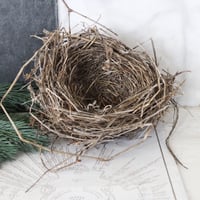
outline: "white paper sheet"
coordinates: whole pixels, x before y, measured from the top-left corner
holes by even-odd
[[[46,170],[42,164],[39,153],[26,154],[20,157],[15,161],[6,163],[0,170],[0,199],[3,200],[87,200],[172,200],[185,200],[187,199],[182,180],[177,167],[173,159],[167,150],[165,145],[164,140],[170,129],[171,123],[160,123],[158,129],[159,140],[161,144],[167,166],[165,166],[156,135],[152,132],[149,138],[143,143],[127,152],[122,154],[111,161],[106,162],[82,157],[82,161],[68,168],[64,168],[56,172],[48,172],[30,191],[25,192]],[[121,139],[91,150],[88,154],[106,158],[134,144],[138,143],[141,139],[134,140],[128,139]],[[67,158],[62,155],[45,153],[41,156],[49,169]],[[66,145],[62,145],[58,147],[66,151]],[[70,162],[73,160],[67,160]]]

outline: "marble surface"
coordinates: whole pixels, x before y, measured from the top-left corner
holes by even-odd
[[[158,147],[156,143],[152,147],[155,135],[141,145],[119,158],[115,160],[113,166],[108,163],[96,162],[91,162],[91,165],[87,163],[82,162],[73,167],[68,170],[64,169],[56,174],[50,173],[46,176],[28,193],[23,193],[27,188],[36,181],[39,176],[45,171],[44,165],[39,164],[40,158],[38,154],[29,154],[22,156],[15,162],[5,164],[0,171],[0,199],[5,200],[35,199],[37,197],[42,197],[36,199],[70,199],[68,200],[80,199],[81,195],[89,197],[85,199],[106,199],[107,195],[111,194],[112,199],[118,199],[113,197],[113,195],[120,193],[122,196],[128,187],[127,199],[134,194],[138,200],[142,199],[153,200],[155,196],[161,199],[173,200],[174,198],[164,196],[171,193],[164,193],[169,189],[166,183],[166,173],[161,173],[164,169],[161,160],[157,159],[153,159],[149,164],[149,160],[152,155],[157,155]],[[177,200],[181,200],[185,199],[192,200],[200,200],[199,186],[200,175],[199,171],[200,167],[200,161],[199,157],[200,153],[200,107],[181,107],[179,114],[179,120],[175,130],[170,140],[171,147],[180,160],[189,168],[187,170],[179,165],[179,173],[174,163],[174,161],[166,150],[166,146],[162,145],[164,154],[169,167],[168,169],[174,185],[174,190],[177,191]],[[160,123],[158,130],[160,141],[163,141],[171,126],[170,120],[171,113],[168,113],[164,121]],[[52,166],[61,161],[62,156],[51,155],[47,155],[43,158],[48,167]],[[99,188],[106,183],[114,186],[111,190],[105,190],[105,187]],[[105,151],[99,151],[101,156],[113,152],[108,149]],[[185,189],[181,187],[179,174],[180,172]],[[145,163],[147,163],[149,167],[142,167],[142,170],[137,170],[137,166],[147,166]],[[85,184],[89,189],[86,190],[80,186]],[[61,185],[55,188],[54,182]],[[88,169],[91,171],[89,178],[88,176]],[[101,177],[98,181],[93,177]],[[144,192],[142,198],[140,191]],[[159,181],[164,183],[159,186]],[[149,159],[143,159],[146,155]],[[187,195],[184,197],[184,189]],[[157,166],[160,170],[155,170]],[[136,188],[137,180],[139,184]],[[137,178],[132,178],[133,175]],[[88,183],[88,178],[91,180]],[[151,193],[151,198],[148,197]],[[146,179],[143,181],[142,177]],[[105,170],[110,168],[111,170]],[[82,194],[79,196],[76,194]],[[121,177],[126,177],[125,179]]]
[[[67,164],[73,163],[74,158],[70,156],[53,153],[32,153],[24,154],[15,161],[5,163],[0,170],[0,199],[5,200],[62,200],[123,200],[157,200],[192,200],[187,196],[194,197],[196,194],[191,190],[192,181],[187,181],[188,177],[184,175],[185,185],[187,189],[187,194],[179,170],[173,158],[167,149],[165,143],[165,139],[172,127],[173,115],[173,109],[171,109],[159,124],[157,128],[157,137],[153,130],[147,139],[141,143],[141,134],[136,139],[124,138],[96,147],[89,151],[87,155],[91,155],[99,157],[108,158],[125,149],[130,146],[135,145],[130,150],[119,155],[109,162],[81,157],[81,161],[69,167],[66,167]],[[63,142],[55,144],[59,150],[72,152],[74,146],[67,145]],[[46,173],[46,170],[56,166],[61,168],[59,171]],[[181,120],[188,120],[187,115],[182,108],[180,114],[185,116]],[[30,186],[39,179],[45,171],[45,174],[37,184],[30,188]],[[189,164],[185,158],[180,157],[185,164]],[[182,132],[182,127],[178,125],[177,130]],[[190,176],[195,175],[191,171]],[[29,192],[25,192],[28,188]],[[41,163],[42,158],[43,164]]]
[[[200,28],[199,24],[200,16],[200,0],[116,0],[86,0],[75,0],[77,1],[67,0],[68,4],[74,9],[96,20],[110,28],[118,34],[120,39],[131,47],[136,45],[138,43],[145,42],[144,46],[150,54],[153,52],[148,38],[152,38],[155,44],[160,67],[168,70],[169,72],[174,73],[177,71],[190,70],[190,73],[185,73],[180,79],[187,79],[182,90],[185,95],[178,97],[178,101],[183,105],[194,106],[200,105],[200,80],[199,76],[200,70],[200,53],[199,49],[200,43]],[[59,12],[59,20],[60,26],[67,26],[68,22],[66,8],[62,5],[62,0],[58,0]],[[79,29],[82,25],[82,21],[90,25],[94,24],[89,21],[74,14],[72,14],[71,22],[72,26],[76,26],[73,30],[77,29],[76,25],[79,24]]]
[[[171,144],[175,153],[177,154],[180,159],[188,168],[189,169],[183,169],[185,168],[179,166],[180,171],[182,175],[185,185],[188,194],[189,200],[199,200],[200,198],[200,193],[199,189],[200,181],[200,141],[200,107],[186,107],[181,109],[180,110],[180,117],[178,124],[174,133],[171,139]]]

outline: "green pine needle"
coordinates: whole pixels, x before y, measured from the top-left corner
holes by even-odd
[[[8,143],[8,141],[7,141],[0,136],[0,164],[5,161],[7,160],[11,160],[15,159],[15,158],[18,153],[18,146],[14,144]]]
[[[30,104],[30,99],[31,101],[29,90],[28,92],[27,88],[23,87],[24,85],[21,83],[17,83],[10,92],[7,96],[3,102],[3,104],[6,108],[8,112],[22,112],[27,111],[28,107],[28,104]],[[8,89],[10,85],[11,84],[0,84],[0,101],[1,99]],[[1,110],[0,108],[0,112],[2,112]]]
[[[18,137],[12,126],[8,120],[4,120],[0,120],[0,163],[6,160],[11,160],[15,159],[17,155],[21,152],[30,152],[35,150],[36,148],[29,144],[23,143]],[[44,146],[46,146],[49,144],[49,140],[47,136],[46,135],[42,135],[37,132],[37,130],[30,127],[26,121],[26,117],[24,121],[20,120],[21,121],[14,121],[18,129],[22,134],[23,137],[28,140]],[[5,119],[5,116],[0,116],[1,119]]]
[[[28,106],[31,100],[29,91],[26,89],[22,83],[17,83],[10,92],[7,96],[3,102],[3,104],[7,111],[9,112],[12,119],[24,138],[35,143],[39,144],[46,147],[49,143],[49,139],[46,135],[42,135],[38,133],[37,129],[32,128],[29,124],[29,119],[30,117],[28,112]],[[16,159],[17,156],[22,152],[30,152],[36,150],[36,148],[30,144],[24,143],[19,139],[15,131],[7,118],[3,112],[0,107],[0,164],[5,161],[10,160]],[[9,88],[10,84],[0,84],[0,100]]]

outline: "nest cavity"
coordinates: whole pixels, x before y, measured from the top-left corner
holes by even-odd
[[[37,52],[32,70],[27,76],[29,80],[29,87],[32,97],[32,101],[31,114],[40,126],[42,130],[60,137],[90,145],[94,145],[115,139],[121,136],[131,135],[134,137],[138,131],[146,130],[156,125],[162,115],[172,102],[177,89],[174,85],[175,76],[165,72],[161,73],[158,68],[156,60],[139,47],[134,49],[127,46],[115,38],[105,33],[101,33],[97,28],[88,28],[87,30],[72,34],[62,29],[46,33],[45,37],[41,38],[45,44]]]

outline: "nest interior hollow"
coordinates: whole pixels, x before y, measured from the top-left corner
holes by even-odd
[[[154,59],[144,51],[137,48],[133,49],[128,47],[117,39],[101,32],[96,28],[89,28],[86,30],[75,34],[71,34],[64,30],[58,30],[47,33],[43,40],[45,45],[37,53],[32,71],[28,75],[29,83],[29,87],[32,97],[33,105],[40,105],[36,115],[31,109],[32,115],[40,125],[41,128],[62,138],[66,138],[89,144],[96,144],[108,141],[123,135],[131,134],[134,136],[140,129],[147,129],[155,125],[164,112],[169,106],[177,90],[174,84],[175,76],[168,73],[161,73]],[[36,89],[32,87],[33,83]]]

